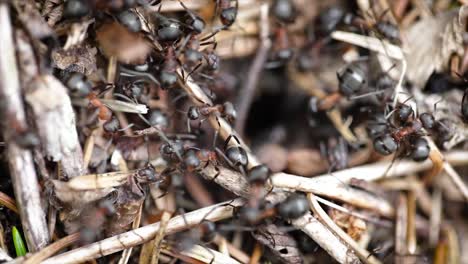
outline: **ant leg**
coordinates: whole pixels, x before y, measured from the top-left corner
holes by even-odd
[[[188,74],[187,77],[183,79],[184,81],[184,83],[188,81],[189,77],[197,70],[202,66],[202,63],[197,64]]]

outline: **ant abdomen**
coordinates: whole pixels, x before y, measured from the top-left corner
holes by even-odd
[[[277,205],[278,214],[284,219],[289,220],[293,220],[298,218],[302,216],[308,212],[309,210],[309,203],[307,199],[304,195],[298,194],[291,194],[286,200],[281,203]]]

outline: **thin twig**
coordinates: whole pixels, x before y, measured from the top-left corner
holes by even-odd
[[[7,3],[0,3],[0,34],[3,38],[0,42],[0,95],[2,103],[2,116],[5,117],[6,124],[3,129],[4,138],[7,143],[7,155],[9,162],[11,176],[13,180],[13,185],[25,235],[29,250],[34,252],[46,246],[49,241],[48,231],[44,211],[41,205],[39,187],[31,151],[19,147],[15,142],[14,137],[17,132],[14,130],[13,126],[22,129],[27,129],[26,116],[22,99],[18,71],[16,64],[15,49],[9,11]]]
[[[271,46],[271,41],[269,37],[268,5],[266,2],[260,6],[260,25],[261,29],[260,36],[260,44],[258,47],[255,58],[249,70],[247,78],[239,94],[237,117],[235,128],[236,130],[242,137],[244,133],[246,121],[259,79],[260,79],[264,64],[266,61],[268,52]]]
[[[153,251],[151,256],[151,260],[149,263],[153,264],[157,264],[158,262],[161,249],[161,243],[165,235],[166,228],[169,220],[171,216],[171,213],[165,211],[162,215],[160,222],[161,222],[161,226],[157,233],[157,234],[152,244],[153,248]]]

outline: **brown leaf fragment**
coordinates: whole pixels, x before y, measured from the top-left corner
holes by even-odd
[[[464,51],[463,40],[463,34],[465,30],[466,18],[468,15],[468,7],[462,6],[460,9],[440,14],[436,17],[426,18],[416,23],[406,31],[406,42],[405,52],[407,57],[408,65],[407,76],[410,81],[418,87],[422,88],[431,74],[435,71],[440,72],[446,70],[451,56],[455,54],[462,56]]]
[[[130,224],[134,221],[136,217],[140,207],[145,197],[145,192],[140,185],[135,179],[134,177],[129,177],[129,180],[122,187],[118,189],[116,202],[115,205],[116,212],[109,224],[106,228],[106,233],[110,236],[116,235],[128,230]]]
[[[255,239],[262,244],[267,247],[272,251],[273,255],[279,259],[281,263],[303,263],[303,258],[298,250],[298,246],[295,240],[287,233],[274,224],[259,227],[256,232],[252,234]]]
[[[78,72],[88,75],[92,74],[97,70],[96,65],[96,59],[97,49],[87,44],[73,46],[66,50],[62,49],[57,50],[52,53],[52,59],[54,66],[62,70]]]
[[[131,32],[117,22],[109,23],[102,26],[96,31],[98,41],[104,54],[108,57],[116,57],[118,61],[129,64],[132,63],[140,63],[144,61],[151,51],[151,45],[140,34]]]

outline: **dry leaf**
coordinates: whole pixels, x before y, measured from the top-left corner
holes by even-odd
[[[108,57],[115,56],[120,62],[127,63],[140,63],[144,62],[151,51],[151,45],[140,34],[131,32],[117,22],[102,25],[96,32],[98,41],[104,53]]]
[[[452,11],[444,13],[436,17],[423,19],[408,29],[405,33],[406,39],[405,43],[408,45],[405,49],[408,63],[407,78],[418,87],[422,88],[434,70],[440,72],[447,69],[449,60],[452,54],[456,54],[462,56],[464,51],[463,40],[463,32],[465,31],[466,19],[468,12],[468,7],[462,7],[458,10]]]
[[[96,71],[96,59],[97,49],[87,44],[83,45],[74,46],[66,50],[64,49],[57,50],[52,53],[52,60],[55,65],[54,66],[62,70],[84,73],[82,74],[89,75]]]

